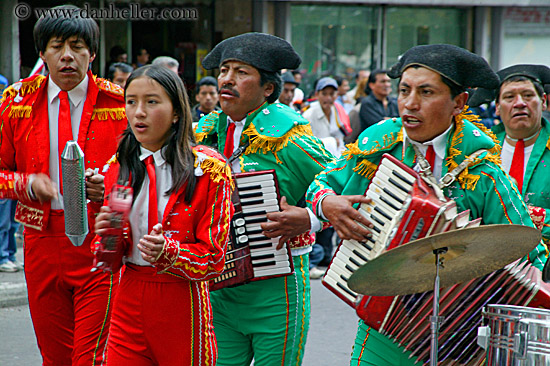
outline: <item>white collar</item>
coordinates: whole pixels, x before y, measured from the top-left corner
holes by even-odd
[[[246,117],[243,119],[239,121],[233,121],[231,117],[228,114],[227,116],[227,120],[228,126],[230,123],[234,123],[238,125],[244,125],[246,121]]]
[[[68,92],[68,96],[70,101],[74,107],[78,107],[80,103],[84,101],[87,93],[88,83],[88,75],[86,74],[83,80],[75,87]],[[61,90],[61,88],[52,80],[51,76],[48,76],[48,101],[50,105],[55,98],[56,98]]]
[[[144,160],[148,157],[152,155],[155,161],[155,165],[157,166],[161,166],[166,163],[166,162],[163,155],[166,149],[166,146],[161,149],[160,149],[155,152],[150,151],[145,148],[141,146],[140,147],[140,151],[141,153],[139,157],[140,161]]]
[[[403,138],[404,144],[403,151],[406,151],[409,143],[411,143],[419,147],[421,147],[421,151],[425,152],[425,151],[429,145],[432,145],[435,153],[439,158],[444,159],[446,154],[446,148],[448,136],[453,125],[451,124],[448,129],[441,134],[429,141],[422,143],[413,140],[408,137],[406,133],[406,129],[404,127],[402,128],[403,132]]]

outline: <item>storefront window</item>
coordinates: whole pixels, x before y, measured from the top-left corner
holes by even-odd
[[[386,14],[386,67],[389,67],[395,63],[400,55],[410,48],[417,45],[442,43],[451,44],[462,47],[466,47],[467,10],[455,8],[395,7],[388,7]]]
[[[303,59],[300,69],[305,77],[301,87],[306,93],[312,90],[315,79],[328,75],[340,75],[352,80],[356,71],[362,69],[371,69],[376,63],[376,59],[379,55],[376,39],[377,20],[378,8],[365,6],[291,5],[292,44]]]
[[[504,37],[503,38],[503,46],[501,50],[501,68],[507,67],[516,64],[522,63],[543,64],[548,65],[550,58],[550,49],[548,46],[550,43],[550,8],[536,7],[511,7],[504,9],[503,18]]]

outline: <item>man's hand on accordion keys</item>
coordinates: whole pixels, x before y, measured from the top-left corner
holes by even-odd
[[[269,221],[260,225],[264,231],[263,234],[270,238],[275,238],[280,236],[279,243],[276,249],[280,250],[287,241],[292,238],[310,230],[311,226],[309,215],[306,209],[288,204],[285,196],[282,196],[280,202],[280,212],[275,212],[267,213],[267,218]]]
[[[328,195],[323,199],[321,204],[323,215],[330,221],[341,240],[347,240],[353,239],[362,242],[366,241],[367,236],[372,232],[366,228],[373,228],[372,223],[368,220],[357,210],[353,206],[353,204],[369,203],[371,200],[362,195]]]

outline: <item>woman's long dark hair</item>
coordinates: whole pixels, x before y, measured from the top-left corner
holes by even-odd
[[[172,187],[164,194],[168,195],[178,190],[185,185],[185,201],[190,202],[194,189],[196,179],[194,175],[194,156],[191,148],[196,144],[192,126],[192,118],[186,90],[183,83],[177,74],[163,66],[147,65],[133,71],[126,82],[124,95],[132,81],[140,77],[148,77],[159,83],[170,98],[174,111],[178,118],[177,122],[172,124],[172,131],[165,143],[166,148],[163,154],[165,160],[170,164],[172,171]],[[129,181],[131,175],[131,184],[134,191],[134,199],[139,194],[146,172],[145,165],[139,158],[140,154],[140,144],[135,137],[129,125],[124,132],[117,151],[118,160],[120,164],[119,181],[124,182]]]

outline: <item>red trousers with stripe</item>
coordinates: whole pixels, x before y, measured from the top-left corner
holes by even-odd
[[[26,228],[24,253],[25,257],[25,272],[31,316],[44,366],[88,366],[101,364],[104,356],[109,323],[110,309],[114,292],[118,284],[118,274],[114,275],[100,272],[91,273],[93,258],[90,249],[90,242],[93,237],[91,232],[81,247],[74,247],[65,234],[63,211],[53,211],[47,228],[43,231]]]
[[[107,354],[107,366],[215,366],[217,357],[217,347],[212,324],[212,313],[207,282],[191,281],[166,273],[157,275],[156,268],[129,264],[124,269],[119,289],[113,307]]]

